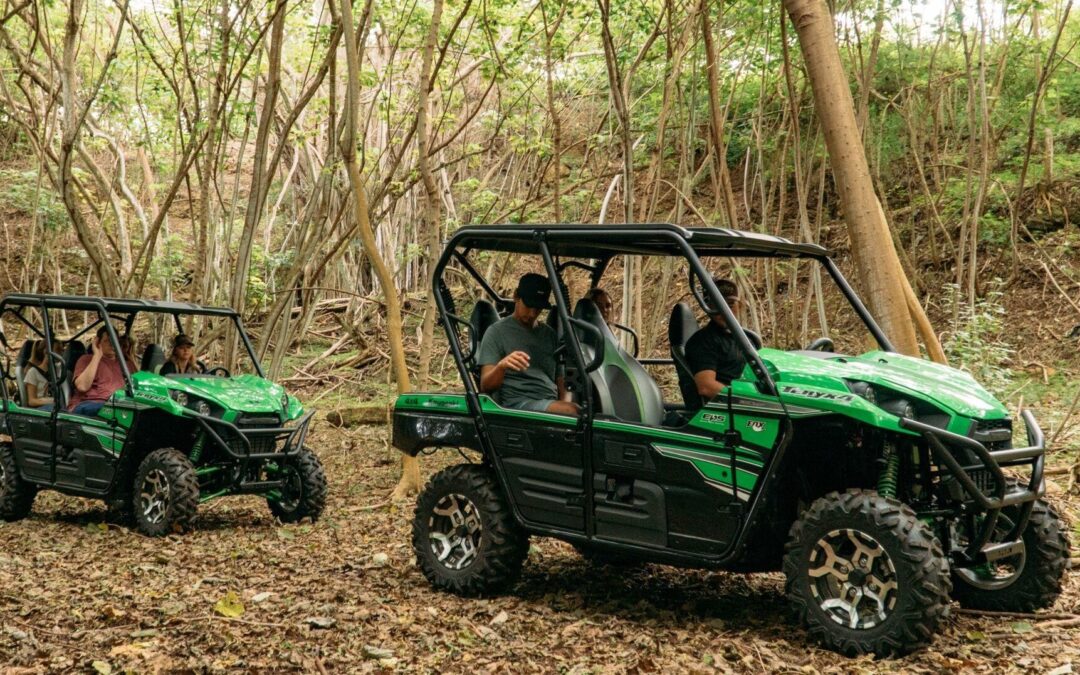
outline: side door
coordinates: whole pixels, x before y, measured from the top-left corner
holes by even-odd
[[[756,496],[765,467],[781,442],[786,412],[778,402],[760,394],[752,382],[736,380],[730,397],[724,392],[696,413],[689,423],[677,428],[656,427],[610,419],[596,419],[593,429],[593,447],[595,467],[597,536],[705,555],[722,555],[735,541],[749,504]]]
[[[101,417],[89,417],[61,411],[56,422],[55,469],[55,486],[93,494],[102,494],[108,491],[115,475],[120,454],[126,439],[125,430],[114,420]],[[112,404],[107,404],[101,414],[108,416],[124,414],[121,409],[113,410]]]
[[[585,532],[585,508],[582,487],[584,483],[584,461],[579,419],[568,416],[508,409],[498,406],[488,395],[480,398],[489,437],[506,476],[511,495],[521,515],[531,523],[570,532]]]

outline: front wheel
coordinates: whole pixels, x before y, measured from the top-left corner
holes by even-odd
[[[433,477],[418,498],[414,515],[412,542],[419,567],[431,584],[440,589],[467,596],[487,594],[506,589],[518,576],[528,552],[528,535],[518,526],[491,470],[478,465],[463,464],[447,468]]]
[[[871,653],[881,656],[901,655],[930,643],[940,622],[949,614],[950,568],[937,538],[907,505],[871,491],[850,490],[844,494],[832,493],[815,501],[791,528],[784,563],[787,595],[799,619],[817,642],[850,656]]]
[[[0,519],[11,522],[23,519],[30,513],[37,491],[36,486],[23,480],[19,474],[14,449],[10,443],[0,443]]]
[[[189,527],[195,516],[199,502],[199,489],[197,476],[191,461],[182,453],[170,447],[151,452],[143,459],[136,473],[133,485],[132,508],[137,529],[148,536],[158,537]]]
[[[1062,591],[1062,579],[1068,564],[1070,546],[1064,525],[1050,506],[1043,499],[1034,503],[1028,523],[1021,537],[1023,548],[1015,555],[972,568],[953,568],[954,587],[953,596],[964,608],[1012,612],[1030,612],[1052,606]],[[991,541],[1000,542],[1013,527],[1019,514],[1019,506],[1013,506],[1001,510]]]
[[[283,481],[283,486],[278,493],[267,498],[269,508],[273,515],[284,523],[296,523],[307,517],[314,523],[324,510],[327,494],[327,483],[323,467],[317,456],[305,446],[293,457],[283,461],[279,473]]]

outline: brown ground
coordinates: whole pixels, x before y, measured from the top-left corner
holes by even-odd
[[[931,649],[897,661],[849,660],[812,646],[788,618],[780,576],[683,571],[656,565],[629,572],[589,565],[564,543],[535,539],[522,579],[509,595],[470,601],[433,591],[416,568],[409,546],[410,507],[390,507],[384,502],[396,475],[382,427],[345,432],[322,425],[313,436],[332,485],[327,514],[318,524],[278,527],[261,501],[246,497],[218,501],[203,509],[195,532],[151,541],[121,527],[103,525],[104,509],[97,503],[47,493],[40,496],[31,519],[0,525],[0,672],[186,672],[239,671],[602,672],[703,671],[766,672],[1047,672],[1072,663],[1080,668],[1080,625],[1061,625],[1065,615],[1080,615],[1080,574],[1072,573],[1052,616],[1024,619],[953,614]],[[424,460],[425,475],[460,459],[448,451]],[[229,619],[214,607],[228,613],[230,593],[244,607],[241,615]]]

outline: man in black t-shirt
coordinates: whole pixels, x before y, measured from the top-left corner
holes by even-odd
[[[729,329],[722,315],[718,313],[712,314],[709,323],[694,334],[686,344],[685,353],[702,405],[710,400],[725,387],[741,375],[746,364],[746,358],[735,336]],[[740,299],[736,285],[729,280],[713,278],[718,290],[734,313],[739,305]]]

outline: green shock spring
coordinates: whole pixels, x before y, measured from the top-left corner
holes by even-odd
[[[889,498],[895,498],[897,489],[900,464],[900,457],[891,443],[886,443],[884,450],[884,455],[885,465],[878,479],[877,490],[880,495]]]
[[[205,442],[205,432],[200,430],[193,444],[189,457],[193,464],[198,464]]]

